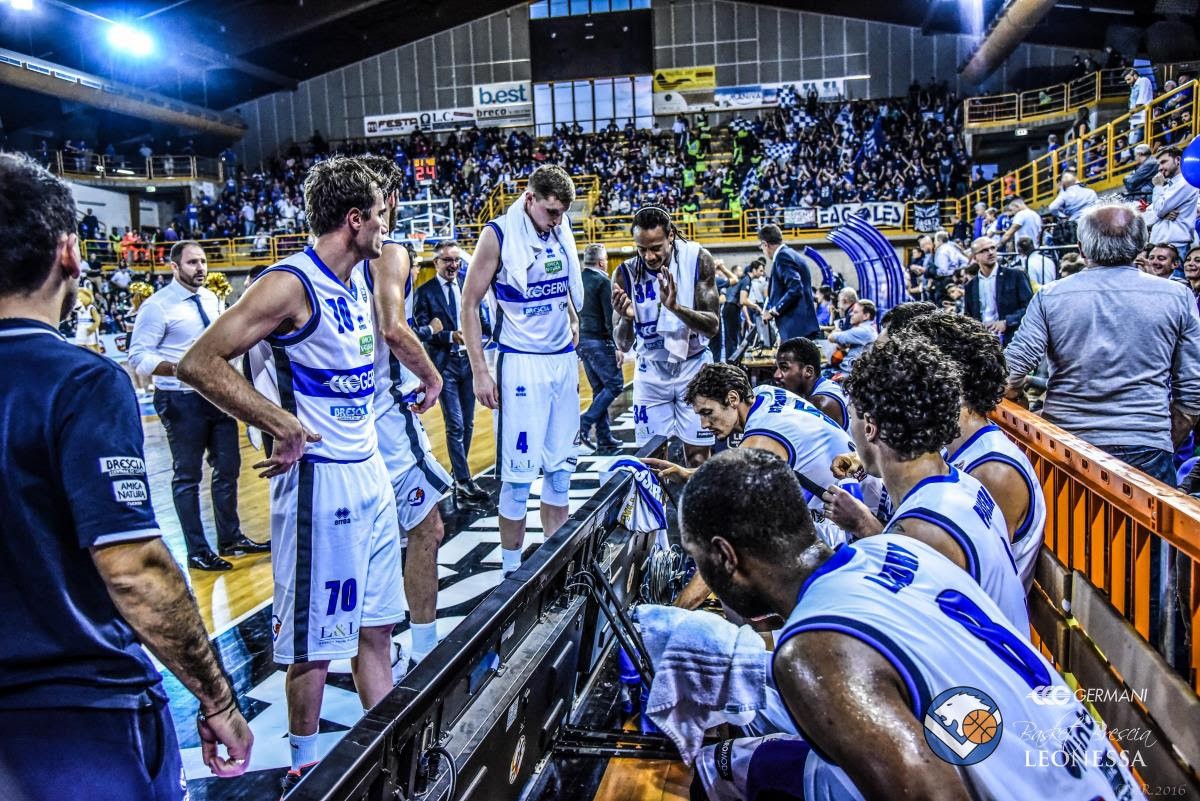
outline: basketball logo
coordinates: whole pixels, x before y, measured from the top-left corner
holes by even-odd
[[[930,748],[938,757],[951,764],[962,766],[976,764],[992,754],[1000,743],[1003,731],[1002,715],[992,698],[978,688],[960,686],[945,691],[938,695],[929,706],[923,722],[925,738]]]

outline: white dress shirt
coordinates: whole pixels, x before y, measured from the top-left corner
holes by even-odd
[[[462,299],[461,290],[456,279],[447,281],[439,276],[437,279],[439,281],[442,294],[445,298],[448,290],[453,293],[456,316],[452,330],[462,330],[461,321]],[[452,342],[451,352],[457,354],[463,349],[462,346]]]
[[[218,300],[212,292],[202,287],[194,294],[175,280],[145,300],[140,307],[130,339],[129,360],[138,374],[149,377],[161,362],[178,363],[188,349],[203,332],[205,327],[193,296],[197,295],[210,322],[215,321],[220,312]],[[155,375],[152,380],[157,390],[192,391],[192,388],[172,376]]]
[[[1098,201],[1098,194],[1093,190],[1078,183],[1060,191],[1060,192],[1048,208],[1048,213],[1055,217],[1064,217],[1072,221],[1076,221],[1081,217],[1083,212]]]
[[[945,242],[937,248],[934,258],[935,275],[940,278],[946,278],[951,276],[958,270],[966,266],[968,259],[956,245],[950,242]]]
[[[1142,214],[1145,223],[1150,230],[1150,241],[1157,243],[1167,243],[1177,246],[1184,246],[1190,244],[1193,238],[1197,207],[1197,201],[1200,196],[1200,190],[1190,185],[1178,172],[1174,177],[1154,188],[1152,202]],[[1177,213],[1176,220],[1166,220],[1161,218],[1173,211]]]
[[[985,323],[996,322],[999,318],[996,300],[996,284],[999,270],[995,268],[990,276],[985,276],[981,270],[977,277],[980,306],[981,322]]]

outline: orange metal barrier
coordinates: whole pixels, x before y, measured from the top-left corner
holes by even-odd
[[[54,150],[48,169],[62,176],[121,181],[210,180],[224,181],[224,165],[217,158],[185,155],[156,155],[147,160],[137,157],[131,159],[105,156],[93,152],[73,153]]]
[[[1030,122],[1071,113],[1079,109],[1106,101],[1118,101],[1129,96],[1129,90],[1122,78],[1125,69],[1100,70],[1071,81],[1021,92],[969,98],[964,101],[964,119],[967,127]]]
[[[1074,170],[1082,181],[1092,185],[1112,183],[1135,167],[1130,139],[1135,130],[1139,141],[1148,144],[1152,151],[1163,145],[1184,143],[1200,131],[1197,120],[1200,115],[1200,83],[1192,81],[1158,97],[1144,107],[1123,115],[1083,137],[1056,149],[970,193],[961,199],[962,209],[973,209],[978,202],[999,209],[1007,196],[1020,195],[1033,207],[1048,204],[1058,192],[1058,182],[1062,170]]]
[[[1085,575],[1093,587],[1100,591],[1147,642],[1150,636],[1150,544],[1156,539],[1175,547],[1182,556],[1183,575],[1179,576],[1184,618],[1195,633],[1200,622],[1200,502],[1157,481],[1015,404],[1006,401],[994,414],[995,421],[1019,444],[1029,457],[1041,481],[1047,504],[1046,547],[1067,567]],[[1200,693],[1200,638],[1192,637],[1187,682]]]

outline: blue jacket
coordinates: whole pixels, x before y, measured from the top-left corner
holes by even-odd
[[[768,309],[775,312],[780,336],[784,340],[795,337],[808,337],[819,333],[809,262],[797,252],[788,246],[782,246],[776,254],[771,272],[768,294]]]

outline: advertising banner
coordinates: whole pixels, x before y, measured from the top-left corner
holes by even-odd
[[[533,125],[533,108],[531,83],[526,81],[510,82],[474,86],[474,111],[476,123],[480,128],[489,127],[506,127],[529,126]]]
[[[904,204],[897,202],[872,202],[857,204],[836,204],[830,207],[817,210],[818,226],[823,228],[834,227],[844,224],[851,216],[860,216],[876,228],[896,228],[904,226]]]
[[[449,131],[475,125],[475,113],[473,108],[456,108],[429,111],[401,112],[394,114],[369,116],[364,118],[364,134],[368,137],[376,137],[406,135],[417,131],[430,132]]]
[[[653,110],[655,114],[684,113],[690,110],[697,111],[703,108],[711,108],[714,104],[714,94],[716,87],[716,66],[703,66],[701,67],[671,68],[656,70],[653,79]]]
[[[719,109],[726,109],[733,110],[745,108],[759,108],[764,107],[763,90],[761,85],[745,85],[729,87],[718,87],[714,92],[715,106]]]

